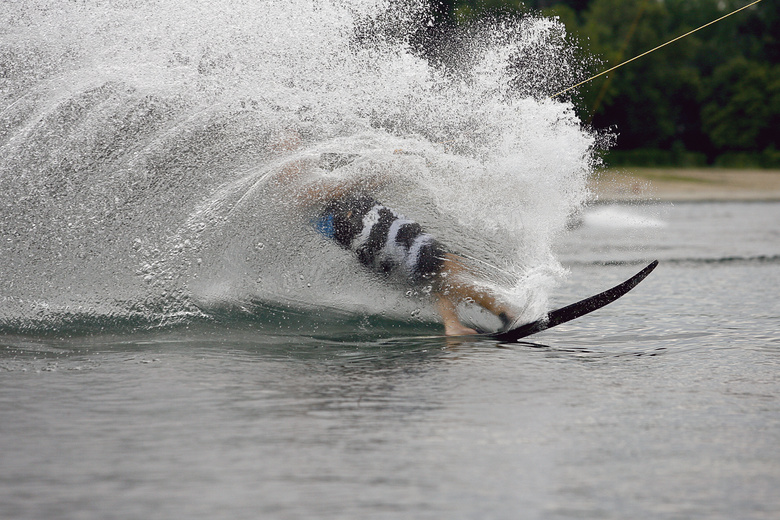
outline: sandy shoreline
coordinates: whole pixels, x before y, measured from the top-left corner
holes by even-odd
[[[591,179],[590,187],[597,201],[723,201],[746,200],[754,201],[763,200],[780,201],[780,170],[737,170],[710,168],[706,169],[649,168],[627,167],[602,170]]]

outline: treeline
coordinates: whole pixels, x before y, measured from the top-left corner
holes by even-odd
[[[609,164],[752,167],[780,168],[780,10],[775,0],[764,0],[757,4],[582,86],[573,97],[583,120],[598,128],[616,128],[619,138],[609,157]],[[522,3],[515,0],[442,0],[440,21],[442,26],[464,25],[481,19],[539,13],[549,16],[558,16],[585,55],[593,55],[602,60],[590,73],[598,73],[701,26],[747,4],[752,0],[573,0],[555,1],[533,0]]]

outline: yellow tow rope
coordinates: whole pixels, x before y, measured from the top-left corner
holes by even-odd
[[[755,0],[755,1],[731,12],[696,29],[690,31],[669,41],[617,65],[563,90],[549,97],[554,98],[562,94],[594,79],[610,72],[622,66],[640,58],[689,35],[717,22],[758,3],[763,0]]]

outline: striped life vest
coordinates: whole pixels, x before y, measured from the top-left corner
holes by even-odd
[[[442,245],[431,235],[425,232],[419,224],[405,217],[368,196],[353,196],[329,202],[314,223],[315,229],[322,234],[333,239],[344,248],[353,251],[363,265],[377,272],[388,275],[400,274],[413,283],[418,284],[430,280],[441,271],[445,251]]]

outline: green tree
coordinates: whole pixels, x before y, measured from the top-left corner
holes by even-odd
[[[595,128],[616,128],[619,134],[616,150],[630,150],[644,148],[704,152],[712,162],[719,154],[729,152],[752,152],[775,156],[780,145],[775,137],[780,111],[777,89],[780,54],[780,11],[774,1],[766,0],[717,22],[578,88],[574,96],[582,121],[591,121]],[[452,26],[477,20],[533,12],[558,15],[588,54],[598,57],[602,62],[587,72],[595,74],[641,54],[746,5],[750,0],[531,0],[521,3],[517,0],[442,0],[441,19]]]
[[[686,126],[685,117],[674,104],[675,100],[687,103],[696,101],[700,90],[695,74],[676,74],[686,58],[684,53],[658,51],[589,84],[585,91],[582,117],[587,120],[591,118],[595,126],[602,127],[616,125],[620,134],[618,144],[619,148],[661,148],[670,146],[675,139],[679,138],[678,129]],[[603,69],[610,68],[663,42],[666,34],[665,27],[669,15],[664,3],[642,0],[594,0],[583,16],[584,22],[580,36],[587,36],[588,50],[604,59]]]
[[[778,130],[780,123],[780,65],[772,66],[748,60],[740,56],[716,68],[711,83],[711,91],[705,104],[702,109],[702,119],[708,135],[714,145],[724,151],[762,151],[770,147],[780,150],[780,137]]]

